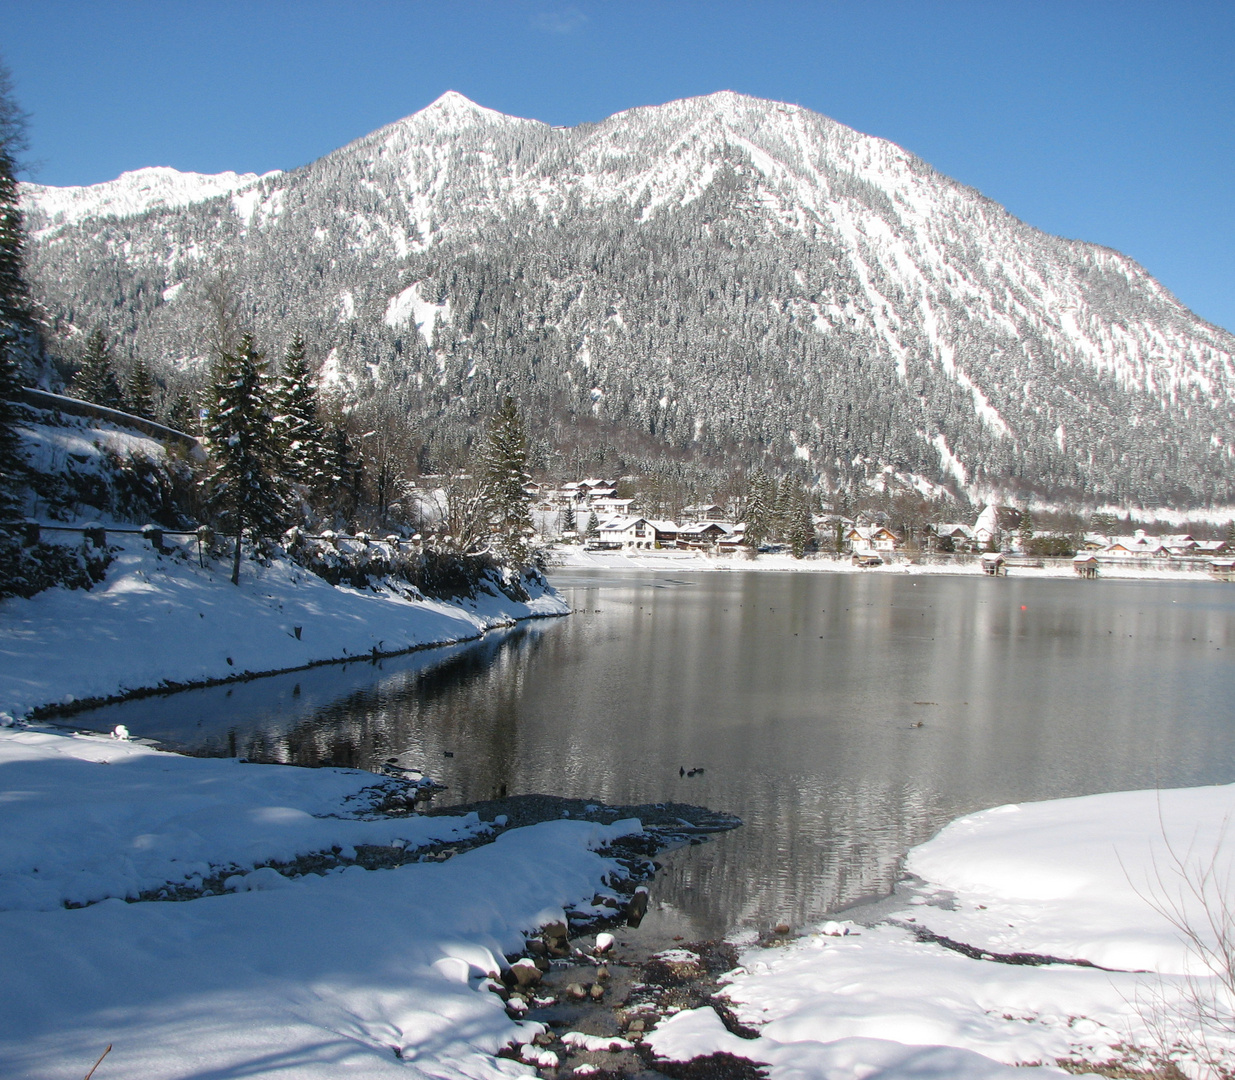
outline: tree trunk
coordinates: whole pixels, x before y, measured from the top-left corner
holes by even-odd
[[[237,528],[233,561],[233,569],[231,579],[232,584],[238,586],[240,574],[242,544],[243,524],[243,520],[237,522]]]

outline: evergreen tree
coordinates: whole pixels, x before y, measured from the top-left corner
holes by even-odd
[[[586,539],[594,539],[599,536],[600,524],[596,511],[592,510],[589,515],[585,532]]]
[[[199,433],[200,427],[200,418],[199,411],[194,403],[193,396],[187,393],[182,393],[177,395],[173,401],[165,419],[167,426],[179,431],[195,435]]]
[[[789,542],[795,510],[801,490],[796,477],[787,474],[781,478],[779,485],[775,487],[775,500],[771,517],[770,533],[777,541]]]
[[[156,419],[156,413],[154,397],[155,385],[148,368],[139,356],[135,361],[130,372],[125,392],[126,407],[131,414],[152,421]]]
[[[0,334],[0,521],[16,517],[20,507],[20,491],[25,473],[25,462],[20,438],[16,431],[19,409],[16,398],[21,386],[17,347],[5,336]]]
[[[101,328],[96,327],[88,337],[80,368],[73,381],[73,389],[81,399],[106,407],[121,410],[125,407],[124,396],[112,364],[111,349],[105,334]]]
[[[20,490],[25,470],[25,462],[16,426],[20,413],[17,397],[23,382],[21,371],[22,360],[38,351],[37,327],[32,316],[24,270],[24,235],[15,173],[17,156],[26,146],[26,118],[15,102],[7,69],[0,65],[0,518],[12,518],[18,510]]]
[[[530,554],[529,539],[534,531],[530,514],[530,498],[526,489],[531,478],[528,469],[528,451],[522,420],[514,400],[507,396],[489,424],[480,456],[480,476],[484,485],[498,552],[519,564],[526,562]]]
[[[1022,513],[1018,528],[1019,545],[1022,551],[1027,550],[1035,534],[1034,525],[1031,513],[1027,507]]]
[[[321,513],[335,525],[354,519],[360,503],[364,485],[364,465],[360,455],[356,453],[345,424],[340,420],[326,430],[323,445],[322,489],[319,496]]]
[[[801,559],[814,540],[814,526],[809,500],[802,485],[795,481],[790,503],[786,537],[794,558]]]
[[[335,447],[328,439],[320,417],[319,398],[310,367],[303,337],[297,332],[285,355],[275,394],[276,425],[284,475],[291,483],[299,486],[306,501],[315,507],[331,500],[334,489],[340,481],[332,452]]]
[[[568,502],[562,512],[560,529],[564,533],[577,533],[577,524],[575,512],[572,502]]]
[[[232,582],[239,583],[241,540],[246,528],[260,537],[281,533],[287,510],[287,488],[279,472],[279,451],[270,399],[265,383],[266,367],[263,355],[256,350],[252,337],[245,334],[234,353],[223,353],[214,373],[206,425],[213,468],[205,483],[208,506],[221,527],[236,537]]]
[[[744,537],[744,543],[757,551],[767,539],[771,530],[772,514],[772,504],[775,494],[775,483],[761,470],[754,473],[749,480],[747,500],[744,514],[746,527]]]

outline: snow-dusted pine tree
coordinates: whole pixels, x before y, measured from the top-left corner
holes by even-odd
[[[772,516],[772,505],[775,495],[775,483],[760,469],[749,477],[744,517],[745,524],[744,543],[756,552],[769,536]]]
[[[16,399],[22,383],[21,364],[23,359],[34,354],[38,346],[37,328],[31,313],[28,290],[24,274],[24,236],[16,177],[16,157],[25,146],[25,117],[14,101],[8,70],[0,65],[0,518],[11,518],[16,511],[25,464],[15,426],[20,412]]]
[[[234,353],[223,353],[216,367],[211,388],[206,424],[212,470],[204,482],[208,506],[220,527],[236,537],[232,581],[239,582],[241,540],[245,529],[260,537],[281,534],[287,513],[288,489],[279,471],[280,456],[269,392],[265,383],[266,363],[250,335],[243,335]]]
[[[319,415],[318,396],[307,358],[307,350],[303,337],[297,332],[288,348],[277,384],[274,403],[278,439],[282,455],[283,471],[289,481],[304,488],[311,503],[316,495],[324,494],[331,484],[328,468],[325,434]]]
[[[814,541],[814,528],[809,499],[802,485],[795,480],[791,495],[786,538],[790,546],[791,554],[799,560]]]
[[[500,554],[518,564],[526,563],[530,554],[530,538],[534,531],[530,515],[530,497],[526,490],[531,478],[528,468],[528,449],[522,420],[514,400],[508,396],[490,421],[480,454],[479,473],[484,484],[495,541],[495,546]]]
[[[577,532],[577,523],[574,508],[572,502],[567,502],[561,516],[560,529],[563,534]]]
[[[139,356],[133,363],[125,389],[125,405],[129,413],[152,421],[156,419],[155,395],[155,384],[148,368]]]
[[[111,348],[104,331],[97,326],[88,337],[79,369],[72,382],[72,388],[76,396],[98,405],[120,410],[125,408],[124,396],[112,363]]]

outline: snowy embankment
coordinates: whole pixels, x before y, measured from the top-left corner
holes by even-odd
[[[490,982],[536,927],[560,920],[626,871],[598,848],[641,831],[639,822],[550,821],[498,833],[475,817],[385,817],[373,809],[395,782],[353,770],[313,770],[188,758],[105,737],[15,728],[0,731],[0,774],[6,826],[0,844],[0,1076],[79,1078],[109,1044],[104,1076],[336,1078],[416,1075],[473,1080],[532,1075],[532,1069],[495,1052],[532,1041],[542,1028],[509,1013]],[[1235,787],[1094,796],[991,810],[959,820],[908,857],[918,881],[897,913],[871,925],[834,923],[776,948],[748,947],[724,989],[732,1012],[754,1037],[734,1035],[711,1007],[672,1014],[645,1038],[655,1055],[682,1060],[724,1052],[769,1066],[770,1080],[1013,1080],[1026,1062],[1059,1076],[1053,1063],[1128,1060],[1128,1047],[1201,1046],[1184,972],[1194,974],[1193,988],[1225,1007],[1231,1003],[1159,909],[1179,900],[1184,919],[1212,941],[1204,907],[1186,893],[1209,870],[1210,911],[1230,910],[1225,825],[1235,806]],[[356,858],[383,848],[400,851],[404,865],[365,871]],[[445,843],[460,852],[440,863],[430,853]]]
[[[244,675],[285,670],[336,660],[368,657],[476,637],[488,629],[528,617],[566,614],[569,608],[551,589],[525,581],[529,599],[520,603],[494,589],[479,592],[476,599],[411,601],[387,589],[364,590],[332,585],[286,559],[244,560],[240,586],[229,583],[230,565],[208,559],[200,566],[195,543],[158,556],[140,536],[108,533],[108,543],[118,548],[105,580],[89,591],[49,589],[29,599],[11,598],[0,601],[0,717],[20,718],[39,706],[65,704],[172,685],[203,684]]]
[[[1016,1064],[1090,1063],[1121,1061],[1146,1066],[1174,1049],[1188,1075],[1210,1075],[1194,1060],[1197,1054],[1225,1052],[1229,1066],[1235,1032],[1229,1020],[1206,1028],[1197,1009],[1198,1000],[1231,1018],[1230,957],[1214,971],[1201,953],[1235,931],[1227,824],[1235,810],[1235,786],[1173,791],[1123,793],[996,808],[958,820],[909,855],[907,869],[922,880],[902,909],[870,926],[831,923],[780,948],[748,948],[724,992],[739,1021],[759,1029],[754,1040],[731,1034],[711,1008],[683,1012],[661,1024],[649,1040],[656,1053],[679,1061],[723,1051],[769,1065],[771,1080],[788,1080],[806,1075],[838,1080],[860,1077],[981,1080],[1025,1075]],[[1198,932],[1201,949],[1188,947],[1170,914]]]
[[[669,549],[661,551],[587,551],[576,545],[560,545],[553,549],[553,562],[558,569],[599,569],[621,571],[744,571],[915,575],[985,576],[977,556],[970,562],[913,563],[888,556],[892,561],[877,567],[858,567],[848,556],[812,555],[797,560],[787,553],[761,554],[753,560],[745,555],[713,555],[702,552]],[[1207,569],[1171,567],[1148,562],[1142,564],[1102,562],[1099,573],[1099,579],[1193,581],[1212,581]],[[1019,578],[1058,578],[1075,579],[1077,575],[1070,561],[1039,567],[1010,564],[1009,575]]]
[[[528,1042],[543,1028],[511,1018],[487,980],[505,966],[503,953],[524,948],[524,932],[565,917],[563,907],[587,901],[621,867],[595,850],[618,837],[641,831],[638,822],[555,821],[509,831],[443,862],[425,861],[372,872],[346,863],[357,845],[398,845],[408,851],[442,841],[469,841],[492,830],[474,816],[388,818],[366,814],[381,778],[351,770],[313,770],[186,758],[107,738],[11,729],[0,732],[0,768],[6,824],[0,836],[0,1073],[7,1078],[80,1078],[108,1044],[112,1045],[99,1077],[276,1076],[314,1078],[407,1076],[409,1063],[424,1075],[482,1080],[528,1074],[529,1068],[492,1055],[503,1046]],[[164,882],[188,885],[221,868],[230,870],[225,892],[180,902],[124,902]],[[317,871],[289,877],[266,865],[315,853]]]

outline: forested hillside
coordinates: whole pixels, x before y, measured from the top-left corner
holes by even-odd
[[[122,367],[140,357],[166,385],[165,400],[202,381],[223,325],[250,330],[273,355],[302,333],[327,389],[409,421],[425,468],[453,456],[508,393],[533,423],[533,465],[628,468],[798,469],[829,487],[869,481],[886,471],[973,494],[1186,506],[1235,502],[1232,462],[1235,337],[1195,317],[1134,262],[1111,250],[1040,233],[900,148],[797,107],[726,93],[618,114],[602,123],[563,130],[485,110],[455,94],[297,171],[265,177],[203,178],[197,201],[187,180],[145,212],[140,194],[25,188],[32,287],[66,353],[96,326],[113,335]]]

